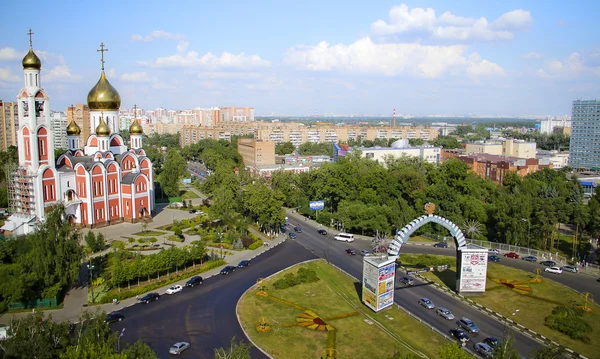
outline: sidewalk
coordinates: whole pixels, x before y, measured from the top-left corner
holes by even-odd
[[[87,286],[70,290],[65,297],[63,309],[51,310],[43,311],[47,315],[51,315],[53,320],[59,322],[67,321],[72,322],[77,322],[81,311],[84,307],[81,303],[81,297],[87,298]],[[266,236],[251,229],[250,231],[266,243],[270,244],[267,246],[263,246],[254,250],[232,251],[234,254],[225,258],[228,265],[236,265],[242,260],[250,260],[284,242],[286,238],[284,234],[270,241]],[[101,310],[107,312],[117,311],[133,305],[137,303],[136,298],[130,298],[122,301],[118,305],[110,304],[112,303],[86,307],[91,311]],[[0,316],[0,326],[4,326],[9,324],[11,318],[24,318],[32,312],[23,312],[21,313],[6,313]],[[224,266],[206,271],[200,274],[205,279],[218,275],[220,271]],[[152,291],[163,295],[170,286],[178,284],[183,286],[187,280],[186,279]]]

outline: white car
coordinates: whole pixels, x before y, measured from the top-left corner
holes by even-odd
[[[490,249],[489,248],[488,253],[493,254],[500,254],[500,253],[498,249]]]
[[[168,353],[177,355],[182,353],[182,352],[190,347],[190,344],[186,342],[177,342],[179,343],[175,343],[170,349]]]
[[[167,289],[166,293],[169,294],[174,294],[183,290],[183,287],[180,285],[175,285]]]
[[[543,271],[556,274],[560,274],[562,273],[562,269],[559,267],[553,266],[555,267],[548,267]]]
[[[448,309],[441,307],[436,310],[436,312],[437,314],[444,318],[448,320],[452,320],[456,318],[455,317]]]

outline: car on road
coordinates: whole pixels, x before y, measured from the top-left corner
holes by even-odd
[[[553,266],[555,267],[548,267],[544,269],[544,272],[547,272],[556,274],[560,274],[562,273],[562,269],[559,267]]]
[[[296,239],[297,237],[295,232],[290,232],[288,235],[290,239]]]
[[[504,256],[510,258],[518,259],[519,257],[519,255],[517,253],[513,252],[507,252],[509,253],[505,253]]]
[[[317,232],[318,234],[323,235],[327,235],[327,231],[323,229],[319,229]]]
[[[168,352],[171,354],[178,355],[182,353],[185,350],[189,348],[190,348],[190,344],[186,342],[179,342],[172,345]]]
[[[479,332],[479,328],[474,324],[474,322],[469,319],[465,317],[462,317],[457,323],[457,325],[461,328],[462,328],[471,334],[475,334],[476,336]]]
[[[451,336],[458,340],[458,341],[464,345],[464,344],[470,340],[470,338],[462,329],[458,328],[452,328],[454,329],[450,329],[449,334],[450,332]]]
[[[354,255],[358,254],[357,253],[355,249],[349,248],[345,250],[347,254]]]
[[[546,261],[541,261],[540,263],[541,265],[551,267],[556,266],[556,262],[549,260],[544,260]]]
[[[237,267],[239,268],[243,268],[247,267],[251,264],[250,260],[244,260],[240,261]]]
[[[226,275],[230,273],[235,272],[236,268],[237,267],[231,266],[230,265],[225,267],[220,271],[221,276],[222,275]]]
[[[106,315],[105,323],[109,324],[111,323],[118,322],[122,321],[125,317],[124,316],[121,312],[112,312]]]
[[[440,243],[436,243],[432,246],[437,247],[444,248],[448,248],[448,244],[445,242],[438,242]]]
[[[502,344],[500,340],[494,337],[488,337],[484,339],[483,342],[484,343],[488,345],[493,349],[499,348]]]
[[[488,249],[488,253],[491,254],[496,254],[496,255],[500,254],[500,251],[497,249]]]
[[[436,313],[445,319],[450,320],[456,319],[455,318],[455,317],[451,312],[451,311],[445,308],[441,307],[439,307],[436,311]]]
[[[195,286],[203,283],[203,278],[200,276],[193,276],[195,277],[191,277],[185,284],[186,287],[193,287]]]
[[[488,257],[488,261],[491,262],[500,262],[500,257],[499,257],[496,255],[489,255]]]
[[[525,256],[527,257],[524,257],[521,259],[529,262],[535,262],[537,261],[537,257],[533,256]]]
[[[166,293],[170,295],[170,294],[174,294],[182,291],[183,289],[184,288],[180,285],[174,285],[167,289]]]
[[[294,229],[294,231],[300,233],[302,232],[302,228],[298,226],[295,226]]]
[[[160,295],[159,294],[155,292],[152,292],[147,294],[141,298],[139,300],[140,303],[148,304],[149,302],[158,300],[160,297]]]
[[[361,250],[360,253],[362,256],[366,256],[367,255],[371,253],[367,250]]]
[[[484,358],[493,358],[494,354],[494,352],[493,348],[489,346],[489,345],[483,342],[479,342],[474,345],[474,349],[478,354]]]
[[[573,272],[571,273],[576,273],[578,272],[578,268],[574,266],[565,265],[567,266],[561,266],[560,268],[564,271]]]
[[[419,300],[419,304],[423,306],[428,309],[434,309],[435,306],[432,301],[427,298],[424,297]]]
[[[600,282],[600,278],[599,279],[598,277],[597,282]]]
[[[410,286],[414,285],[414,279],[412,277],[408,276],[405,276],[401,278],[400,281],[406,285],[410,285]]]

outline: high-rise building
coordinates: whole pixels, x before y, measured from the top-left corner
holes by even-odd
[[[8,147],[13,146],[17,146],[18,116],[18,102],[4,102],[0,99],[0,150],[6,151]]]
[[[571,128],[571,116],[559,116],[557,117],[551,116],[541,121],[540,126],[540,133],[547,134],[552,134],[556,128]]]
[[[254,122],[254,108],[250,107],[220,107],[220,117],[219,122],[223,122],[230,123],[230,122],[241,123]]]
[[[53,133],[55,146],[57,148],[68,150],[67,131],[66,133],[67,121],[67,117],[65,113],[56,111],[52,113],[50,121],[50,129]]]
[[[577,100],[573,102],[571,129],[569,165],[577,170],[600,170],[600,100]]]
[[[80,143],[85,143],[86,140],[92,132],[90,120],[90,111],[89,107],[85,104],[77,104],[66,109],[67,119],[67,124],[74,120],[81,130],[80,139]]]

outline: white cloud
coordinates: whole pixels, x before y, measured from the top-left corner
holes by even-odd
[[[106,69],[105,72],[107,77],[110,78],[116,77],[116,72],[115,68],[108,68],[110,69]]]
[[[61,64],[63,65],[58,65],[52,69],[50,69],[47,73],[42,76],[43,81],[64,83],[65,82],[78,82],[82,77],[79,75],[72,74],[70,68],[65,64]]]
[[[120,76],[121,80],[126,82],[143,83],[151,83],[158,82],[158,78],[157,77],[148,75],[146,72],[135,72],[131,73],[125,73]]]
[[[20,52],[14,49],[9,47],[5,47],[5,48],[0,49],[0,61],[6,61],[19,60],[23,58],[25,56],[26,52]]]
[[[236,80],[242,80],[257,79],[263,76],[258,72],[222,72],[212,71],[210,72],[199,72],[197,75],[199,79],[223,79],[227,80],[231,79]]]
[[[176,34],[168,32],[161,30],[156,30],[145,36],[135,34],[131,36],[131,40],[134,41],[151,42],[155,40],[172,40],[181,41],[185,39],[184,35],[180,34]]]
[[[418,31],[430,34],[432,38],[446,40],[479,41],[510,40],[515,36],[512,31],[525,29],[533,21],[529,12],[520,9],[508,12],[502,15],[490,25],[485,17],[477,19],[458,16],[447,11],[437,18],[434,8],[417,8],[409,9],[406,4],[392,7],[389,13],[389,21],[378,20],[371,24],[371,30],[373,34],[386,36]]]
[[[333,46],[324,41],[314,46],[301,45],[290,48],[286,53],[284,61],[288,64],[298,68],[316,71],[334,71],[378,74],[388,76],[409,75],[427,78],[435,78],[461,70],[465,70],[472,76],[500,74],[501,67],[494,63],[478,58],[467,59],[465,56],[466,46],[461,45],[441,46],[435,46],[415,44],[377,44],[367,37],[349,45],[339,44]]]
[[[505,76],[506,74],[503,68],[497,64],[481,58],[481,57],[478,53],[474,53],[469,56],[468,64],[466,71],[469,76],[473,79],[477,79],[481,77],[496,76]]]
[[[171,84],[167,84],[167,83],[160,81],[158,81],[152,84],[152,86],[153,89],[172,89],[176,88],[176,86]]]
[[[180,41],[177,46],[177,51],[180,52],[184,52],[187,48],[189,45],[190,44],[186,41]]]
[[[246,84],[246,88],[250,90],[257,90],[270,91],[278,89],[284,87],[284,81],[277,78],[275,74],[272,74],[264,79],[262,82],[256,83]]]
[[[143,61],[137,63],[141,65],[159,68],[176,67],[199,68],[215,69],[224,68],[236,68],[241,69],[246,68],[267,67],[271,65],[270,61],[264,60],[257,55],[245,55],[244,53],[234,54],[227,52],[223,52],[219,57],[209,52],[201,56],[196,51],[191,51],[186,53],[179,53],[165,57],[160,57],[151,62]]]
[[[6,68],[0,68],[0,81],[7,82],[18,82],[21,78],[15,74],[14,75],[9,67],[4,67]]]
[[[536,60],[543,59],[544,57],[544,55],[536,52],[530,52],[520,56],[524,59],[532,60]]]
[[[600,76],[600,66],[593,60],[594,54],[584,56],[577,52],[574,52],[564,60],[552,59],[548,61],[543,69],[539,69],[535,72],[539,77],[546,78],[567,77],[573,79],[582,74],[596,76]]]

